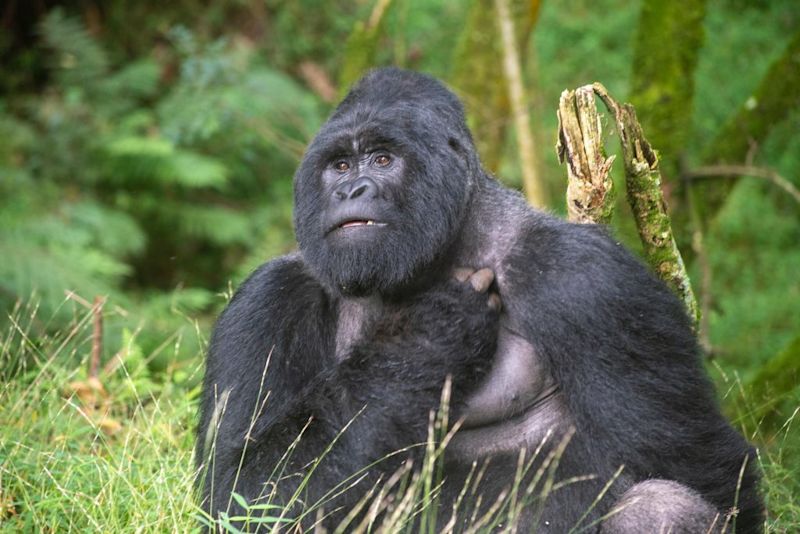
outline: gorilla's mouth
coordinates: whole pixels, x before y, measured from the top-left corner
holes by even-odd
[[[340,223],[335,227],[338,229],[342,229],[360,227],[379,227],[386,226],[386,223],[379,222],[371,219],[349,219]]]

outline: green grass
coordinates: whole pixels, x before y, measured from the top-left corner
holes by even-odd
[[[189,532],[197,529],[201,515],[194,498],[193,436],[197,403],[196,379],[180,382],[169,372],[152,377],[132,335],[95,381],[86,377],[91,343],[90,316],[75,319],[71,328],[56,336],[34,340],[29,338],[36,310],[17,310],[9,330],[0,334],[0,532]],[[737,405],[737,422],[753,440],[761,441],[760,458],[765,474],[765,494],[770,510],[768,533],[796,532],[800,526],[800,506],[797,502],[798,459],[800,444],[793,418],[766,437],[758,433],[758,422],[748,419],[747,403],[730,400],[744,396],[735,376],[718,379],[727,405]],[[422,474],[406,469],[374,487],[361,503],[363,509],[382,514],[379,526],[361,518],[342,528],[341,532],[395,532],[408,529],[411,520],[427,526],[425,532],[434,532],[436,507],[424,505],[435,502],[441,449],[430,445]],[[551,475],[557,456],[532,478],[536,481],[529,488],[518,484],[484,517],[473,517],[474,532],[483,532],[500,523],[511,525],[522,506],[533,506],[554,489]],[[275,525],[291,526],[292,522],[281,509],[270,509],[270,522],[259,526],[260,532],[268,531]],[[441,420],[431,425],[432,436],[447,426]],[[267,505],[249,507],[255,518]],[[236,531],[227,520],[219,526]],[[400,490],[392,499],[389,490]],[[520,461],[521,471],[529,463]],[[251,527],[259,523],[251,517]]]
[[[148,379],[145,365],[136,365],[137,355],[133,345],[121,353],[123,364],[116,370],[101,376],[103,390],[92,389],[92,381],[86,380],[87,356],[82,356],[88,329],[85,319],[76,322],[70,331],[49,339],[32,341],[18,321],[0,339],[0,532],[184,532],[194,528],[192,437],[196,408],[188,392],[169,383],[157,385]],[[1,376],[14,364],[20,373],[12,378]]]

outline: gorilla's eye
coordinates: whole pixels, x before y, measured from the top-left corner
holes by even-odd
[[[379,154],[375,159],[375,163],[380,166],[383,167],[387,166],[391,161],[391,157],[385,154]]]
[[[339,172],[345,172],[349,170],[350,166],[348,162],[343,160],[339,160],[334,163],[334,168]]]

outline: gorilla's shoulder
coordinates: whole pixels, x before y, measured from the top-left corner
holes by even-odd
[[[562,251],[570,251],[575,252],[598,249],[609,249],[626,253],[624,247],[612,237],[607,228],[594,224],[580,224],[571,222],[545,212],[532,209],[526,222],[522,227],[520,239],[544,249],[555,247]]]
[[[688,320],[681,302],[642,260],[631,252],[604,227],[592,224],[575,224],[539,212],[524,225],[512,250],[509,273],[511,285],[544,308],[553,304],[553,315],[570,318],[576,324],[587,321],[601,323],[613,318],[621,323],[637,322],[642,315],[662,318],[660,328],[671,329],[674,339],[685,339],[687,345],[692,345]],[[573,303],[566,309],[562,303]]]
[[[515,248],[521,252],[525,251],[533,261],[560,277],[568,277],[578,281],[590,281],[599,288],[607,288],[634,283],[659,286],[663,286],[641,259],[630,251],[603,226],[594,224],[577,224],[537,211],[528,220],[528,224],[524,225]]]
[[[271,260],[258,267],[241,285],[230,302],[225,314],[240,313],[245,313],[256,310],[269,310],[273,309],[284,310],[289,307],[299,307],[324,297],[324,291],[322,286],[309,270],[301,255],[295,252]]]

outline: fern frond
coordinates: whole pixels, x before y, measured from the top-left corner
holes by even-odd
[[[179,185],[189,189],[200,188],[222,188],[227,182],[227,169],[222,163],[210,157],[183,149],[179,149],[166,139],[158,137],[128,136],[113,140],[100,148],[106,166],[105,179],[112,184],[132,186],[167,185]]]
[[[138,254],[144,250],[147,238],[143,231],[133,217],[122,211],[113,209],[94,202],[85,201],[66,205],[62,211],[70,226],[85,231],[91,236],[89,243],[104,252],[116,258],[120,258]]]
[[[205,239],[214,244],[223,246],[235,244],[252,245],[256,241],[255,232],[249,214],[232,210],[221,206],[181,204],[177,204],[170,211],[175,218],[178,229],[189,236]]]
[[[108,70],[108,61],[105,53],[76,18],[66,16],[61,8],[56,8],[46,15],[39,26],[39,31],[46,46],[54,52],[54,68],[62,85],[66,87],[76,87],[91,88]]]

